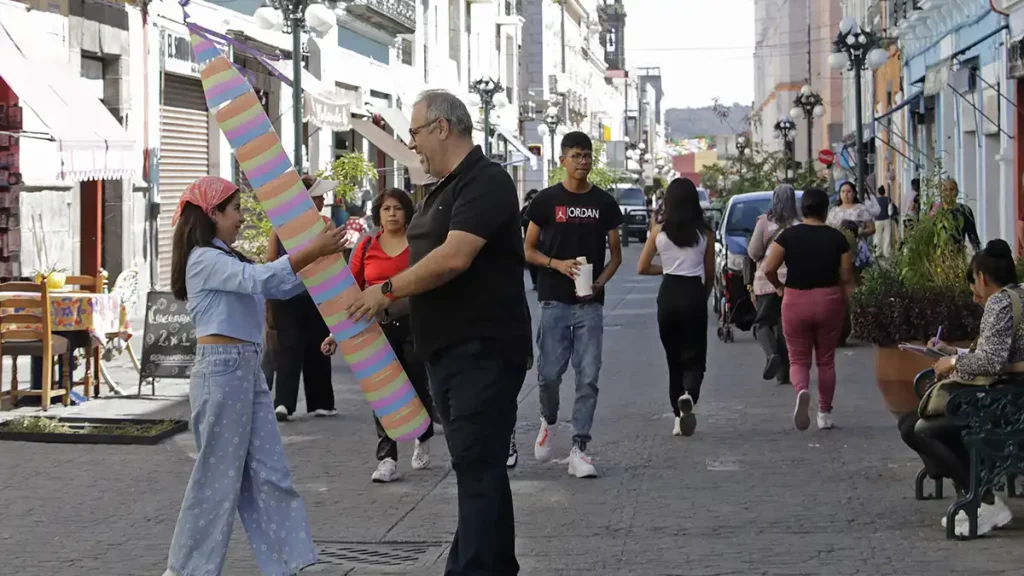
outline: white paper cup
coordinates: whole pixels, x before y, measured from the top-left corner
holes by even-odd
[[[577,296],[583,297],[593,295],[593,264],[583,264],[578,268],[578,273],[575,279],[575,288]]]

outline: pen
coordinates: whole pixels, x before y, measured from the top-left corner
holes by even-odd
[[[934,342],[934,346],[937,346],[941,340],[942,331],[942,327],[941,324],[939,328],[938,328],[936,336]]]

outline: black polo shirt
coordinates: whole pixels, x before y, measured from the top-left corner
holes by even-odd
[[[411,221],[407,233],[412,266],[445,242],[449,231],[463,231],[485,239],[486,243],[466,271],[442,286],[410,298],[412,331],[417,354],[426,359],[448,347],[467,341],[481,339],[497,339],[514,361],[528,362],[532,354],[531,326],[523,276],[525,263],[518,196],[513,180],[502,167],[486,158],[478,145],[466,157],[424,200]]]

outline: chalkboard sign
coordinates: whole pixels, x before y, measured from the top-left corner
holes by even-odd
[[[184,379],[189,377],[195,358],[196,343],[195,330],[187,313],[185,303],[175,299],[171,292],[154,292],[147,293],[146,313],[141,363],[140,384],[143,379],[170,378]]]

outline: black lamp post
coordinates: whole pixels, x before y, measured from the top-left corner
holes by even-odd
[[[490,119],[490,114],[496,103],[496,96],[504,98],[504,88],[500,82],[489,77],[485,77],[472,82],[469,90],[480,98],[480,103],[483,108],[484,152],[486,157],[490,158],[491,150]]]
[[[856,124],[857,188],[860,195],[866,195],[866,154],[863,133],[862,71],[876,70],[885,64],[889,56],[889,52],[881,47],[881,37],[869,30],[863,30],[853,17],[846,17],[839,23],[840,30],[833,43],[833,52],[828,59],[830,67],[838,70],[844,68],[854,71],[855,76]]]
[[[784,144],[785,176],[785,181],[789,182],[791,178],[790,174],[793,157],[792,145],[796,130],[796,126],[794,121],[788,117],[784,116],[777,121],[774,126],[775,136],[783,140]]]
[[[825,109],[821,95],[814,91],[810,85],[804,85],[794,100],[794,106],[790,112],[791,117],[796,117],[803,116],[807,122],[807,168],[813,167],[814,156],[813,145],[813,131],[814,119],[822,117],[825,113]]]
[[[308,0],[265,0],[263,5],[255,11],[254,17],[258,26],[262,29],[287,32],[292,35],[293,76],[292,81],[292,96],[294,139],[294,156],[293,161],[297,172],[303,174],[302,155],[304,135],[303,130],[303,99],[301,83],[302,63],[302,34],[310,32],[310,27],[324,34],[337,24],[337,15],[326,5]]]

